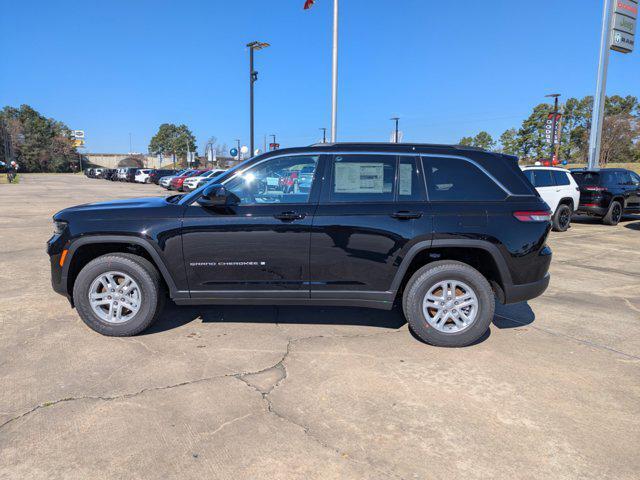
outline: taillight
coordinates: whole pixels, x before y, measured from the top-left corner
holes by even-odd
[[[606,191],[607,189],[606,187],[594,186],[586,186],[582,189],[586,191],[590,191],[597,192]]]
[[[520,221],[525,222],[549,222],[551,219],[551,211],[517,211],[513,213],[514,217]]]

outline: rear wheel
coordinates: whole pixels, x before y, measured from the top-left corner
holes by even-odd
[[[408,322],[413,332],[421,339],[430,345],[449,347],[460,347],[470,345],[481,337],[488,329],[493,318],[495,303],[493,292],[487,280],[480,272],[468,265],[458,261],[438,261],[424,266],[413,275],[406,286],[403,298],[403,309]]]
[[[79,273],[74,285],[73,299],[81,319],[91,328],[97,332],[109,336],[132,336],[149,327],[157,318],[161,312],[164,304],[164,294],[159,273],[149,261],[136,255],[121,253],[102,255],[88,263]]]
[[[610,205],[609,209],[607,213],[603,218],[603,223],[607,225],[614,226],[618,224],[622,217],[623,208],[621,203],[618,201],[613,201]]]
[[[557,209],[554,215],[552,222],[552,226],[554,231],[560,232],[564,232],[569,228],[571,220],[572,210],[570,206],[565,204],[560,204]]]

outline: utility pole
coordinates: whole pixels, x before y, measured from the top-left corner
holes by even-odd
[[[254,51],[269,47],[269,43],[255,41],[248,44],[247,45],[250,51],[250,155],[254,156],[254,84],[258,78],[258,72],[254,70]]]
[[[272,144],[274,145],[273,150],[277,149],[275,148],[276,142],[276,135],[274,134],[269,135],[272,137]]]
[[[334,0],[333,25],[333,39],[332,74],[332,112],[331,135],[331,142],[334,143],[337,141],[337,99],[338,91],[337,93],[338,81],[338,17],[339,19],[338,10],[338,0]]]
[[[326,134],[327,128],[325,127],[323,127],[318,130],[321,130],[323,133],[323,138],[322,143],[326,143]]]
[[[554,98],[554,109],[552,114],[553,116],[552,120],[551,139],[551,156],[550,161],[553,166],[553,160],[556,153],[556,130],[557,126],[558,104],[558,98],[561,94],[556,93],[554,94],[549,94],[544,97],[550,98]]]
[[[236,139],[237,145],[237,160],[239,161],[241,158],[241,143],[240,139]]]
[[[132,135],[130,131],[129,135],[129,139],[130,147],[129,153],[132,153],[133,152],[132,145]]]
[[[389,120],[391,120],[395,122],[395,124],[394,143],[399,143],[399,117],[393,117]]]

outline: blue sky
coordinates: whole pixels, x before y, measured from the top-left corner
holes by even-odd
[[[267,41],[273,46],[256,54],[256,67],[260,74],[256,87],[256,143],[261,146],[263,135],[275,133],[282,146],[308,145],[320,139],[319,127],[330,127],[331,37],[332,0],[317,0],[311,11],[302,10],[304,0],[92,0],[69,2],[0,0],[0,106],[27,104],[86,133],[88,152],[128,152],[131,131],[134,151],[146,151],[150,138],[163,122],[185,123],[196,133],[200,150],[211,135],[232,146],[237,137],[248,145],[248,41]],[[518,125],[547,92],[579,97],[594,93],[602,8],[601,0],[481,0],[341,0],[338,139],[342,141],[388,141],[392,127],[391,116],[400,116],[405,141],[451,143],[484,129],[497,137],[507,128]],[[640,52],[624,55],[612,51],[607,92],[640,96]]]

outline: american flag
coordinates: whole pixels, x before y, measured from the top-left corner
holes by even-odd
[[[305,10],[311,8],[315,2],[315,0],[305,0],[304,8]]]

